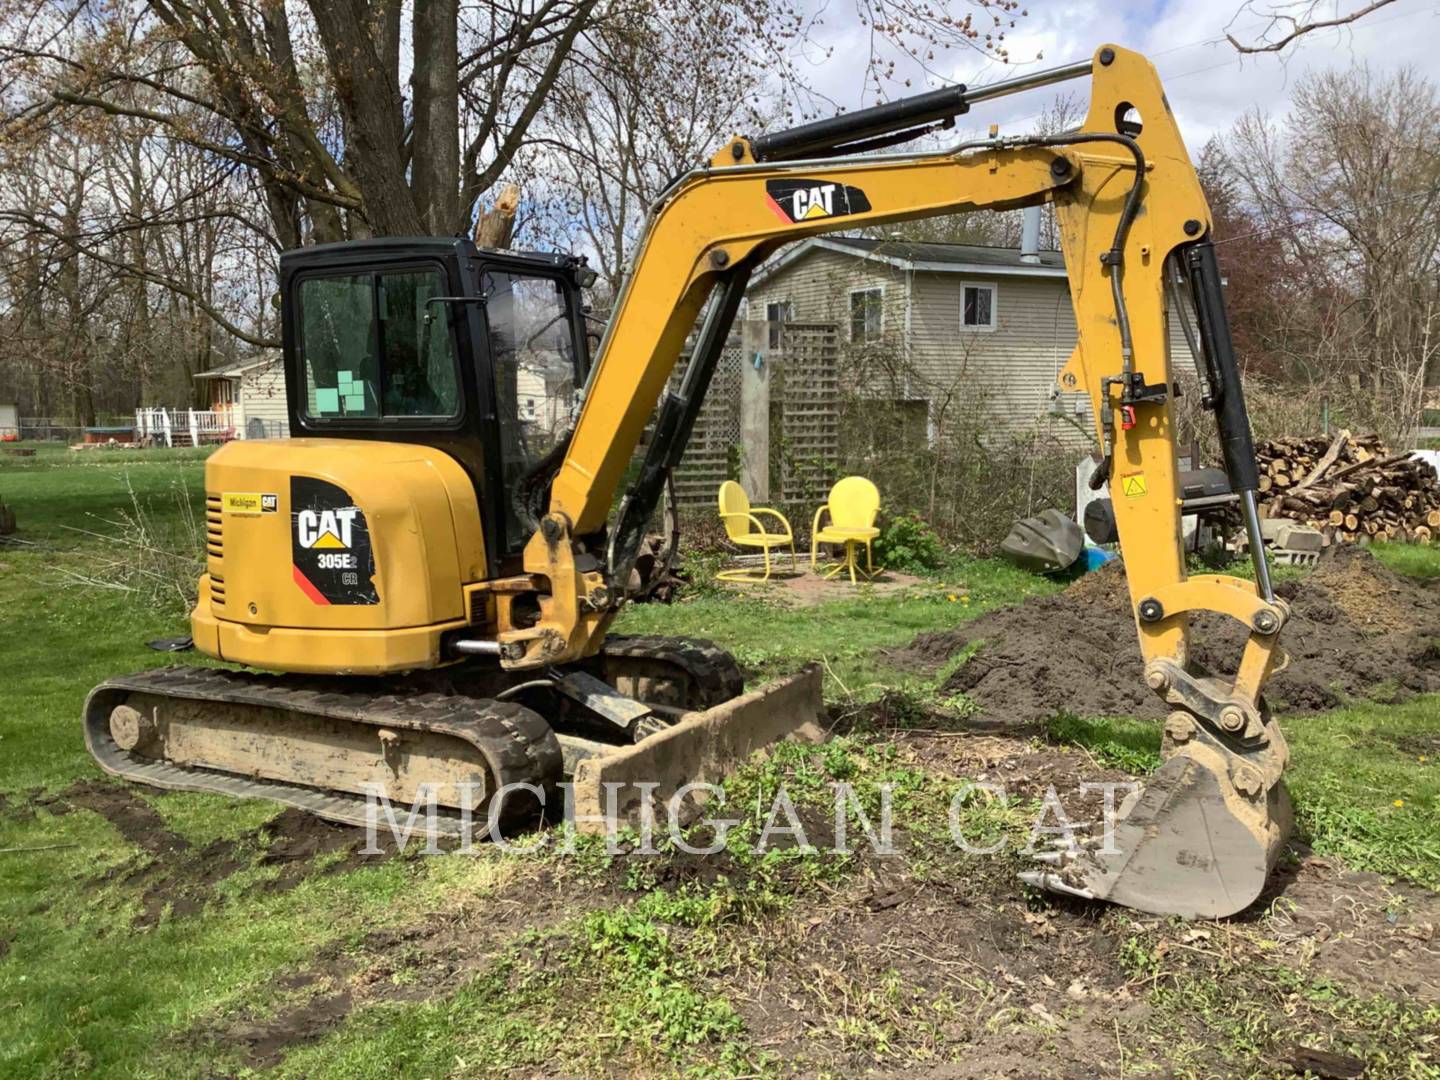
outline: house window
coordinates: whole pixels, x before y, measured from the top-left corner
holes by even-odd
[[[996,286],[992,284],[966,284],[962,290],[962,304],[961,321],[963,329],[992,330],[996,327]]]
[[[781,340],[783,324],[794,320],[793,304],[789,300],[767,303],[766,308],[766,319],[768,326],[768,344],[771,349],[779,348]]]
[[[850,341],[855,344],[865,344],[877,342],[881,339],[883,332],[883,289],[878,287],[850,291]]]

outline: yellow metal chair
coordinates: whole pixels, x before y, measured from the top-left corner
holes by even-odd
[[[780,512],[762,507],[752,507],[744,489],[735,481],[726,481],[721,485],[718,495],[719,513],[730,541],[740,547],[760,547],[764,556],[764,575],[758,577],[744,568],[720,571],[716,576],[718,580],[741,582],[767,581],[771,573],[770,549],[788,546],[792,557],[792,572],[798,572],[793,532],[789,522]],[[767,531],[759,516],[766,515],[778,520],[784,532]]]
[[[827,503],[817,510],[812,526],[811,568],[816,569],[819,543],[844,544],[846,559],[826,569],[825,578],[831,578],[848,569],[851,582],[856,583],[856,545],[863,543],[867,554],[866,568],[860,572],[871,578],[882,571],[873,567],[872,542],[880,533],[874,524],[880,505],[880,496],[877,487],[865,477],[851,476],[840,480],[831,488]],[[828,514],[830,523],[822,530],[821,519]]]

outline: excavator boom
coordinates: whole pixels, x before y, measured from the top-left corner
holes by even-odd
[[[1158,911],[1197,915],[1228,915],[1256,899],[1289,831],[1289,807],[1280,777],[1288,756],[1282,735],[1264,710],[1261,687],[1281,656],[1275,644],[1288,612],[1271,590],[1254,500],[1259,478],[1211,240],[1211,215],[1157,74],[1144,56],[1106,45],[1091,60],[977,92],[953,88],[762,138],[733,140],[705,167],[678,180],[655,206],[587,388],[578,421],[550,482],[549,509],[525,552],[525,571],[550,585],[534,624],[500,632],[501,644],[524,651],[507,662],[520,667],[587,654],[601,639],[663,478],[677,462],[750,272],[783,245],[829,231],[872,227],[938,214],[1053,204],[1077,320],[1078,345],[1058,378],[1060,391],[1088,394],[1105,463],[1148,682],[1173,710],[1165,728],[1165,762],[1119,830],[1129,842],[1119,854],[1069,853],[1031,878],[1036,884]],[[1178,392],[1168,350],[1167,288],[1187,283],[1198,319],[1199,363],[1217,421],[1227,474],[1251,535],[1256,580],[1186,573],[1172,401]],[[933,153],[859,154],[964,112],[972,101],[1086,75],[1092,83],[1088,114],[1079,129],[1062,135],[983,138]],[[715,293],[683,386],[661,402],[655,439],[606,542],[604,569],[578,570],[575,557],[604,526],[618,484],[695,320]],[[1241,621],[1250,635],[1233,679],[1193,670],[1187,659],[1191,614],[1217,611]]]

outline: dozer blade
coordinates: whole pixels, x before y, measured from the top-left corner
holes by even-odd
[[[756,752],[787,737],[812,742],[822,739],[822,669],[812,663],[797,673],[685,717],[670,727],[628,747],[604,747],[607,752],[577,759],[573,769],[573,793],[577,830],[595,833],[606,830],[604,816],[613,811],[622,821],[638,819],[647,800],[658,821],[664,819],[667,801],[686,785],[719,784]]]
[[[1284,742],[1271,724],[1277,743],[1242,756],[1203,732],[1177,749],[1146,782],[1142,790],[1121,807],[1109,844],[1097,842],[1074,852],[1058,851],[1039,857],[1053,868],[1023,873],[1020,877],[1032,885],[1088,898],[1106,900],[1145,912],[1194,918],[1222,918],[1241,912],[1259,897],[1291,831],[1292,815],[1288,794],[1279,776],[1285,758]]]

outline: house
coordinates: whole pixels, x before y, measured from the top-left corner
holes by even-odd
[[[747,316],[770,321],[772,347],[779,342],[778,325],[786,321],[835,323],[852,354],[889,356],[882,385],[871,384],[865,392],[926,411],[933,425],[938,401],[963,401],[982,406],[998,427],[1018,429],[1043,419],[1059,434],[1083,442],[1091,428],[1089,399],[1081,393],[1055,396],[1056,378],[1076,346],[1077,331],[1063,258],[1059,252],[834,235],[812,237],[786,250],[758,271],[747,291]],[[1171,357],[1177,373],[1192,366],[1178,320],[1170,319]]]
[[[210,391],[210,411],[214,413],[219,426],[240,438],[283,438],[289,435],[284,369],[279,350],[266,350],[240,361],[196,375],[196,380],[208,384]]]

